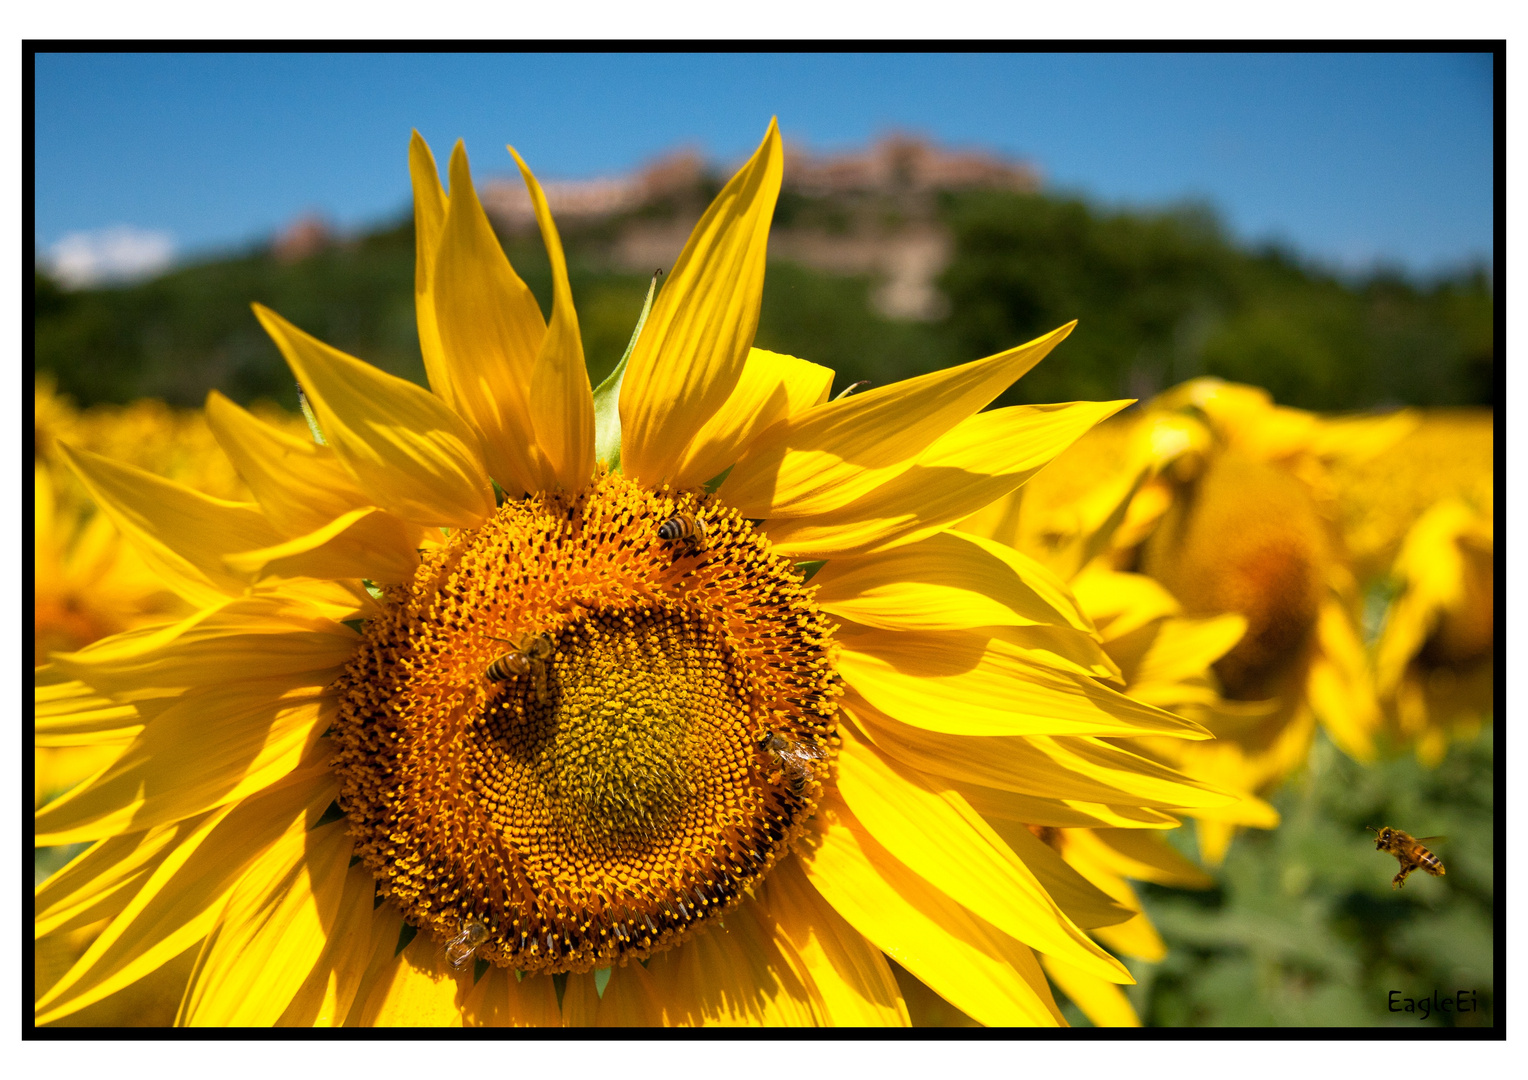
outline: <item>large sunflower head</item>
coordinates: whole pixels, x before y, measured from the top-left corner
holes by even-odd
[[[907,1023],[903,986],[924,987],[979,1023],[1060,1023],[1046,971],[1118,984],[1131,977],[1088,933],[1136,915],[1058,857],[1045,829],[1172,827],[1175,808],[1226,805],[1234,798],[1104,742],[1111,736],[1206,737],[1201,726],[1124,694],[1121,674],[1063,582],[1032,559],[951,526],[1017,487],[1121,402],[981,409],[1067,335],[1070,326],[988,359],[829,402],[831,371],[752,347],[782,147],[775,127],[701,219],[609,381],[590,388],[560,241],[537,182],[521,162],[554,272],[549,318],[510,266],[474,193],[462,147],[452,153],[447,193],[424,141],[414,138],[417,312],[429,390],[389,376],[256,309],[301,386],[316,438],[293,437],[213,393],[207,421],[256,501],[219,500],[61,443],[92,496],[193,614],[57,656],[39,680],[51,705],[37,728],[48,739],[128,740],[114,764],[39,812],[39,843],[96,842],[37,894],[39,934],[99,926],[90,950],[38,1002],[43,1021],[68,1015],[121,989],[190,947],[200,951],[181,1014],[188,1023]]]

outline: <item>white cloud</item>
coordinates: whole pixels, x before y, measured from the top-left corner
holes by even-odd
[[[174,239],[167,233],[142,229],[129,225],[118,225],[95,231],[70,233],[53,244],[44,260],[48,270],[66,286],[76,288],[129,281],[153,275],[169,267],[174,255]]]

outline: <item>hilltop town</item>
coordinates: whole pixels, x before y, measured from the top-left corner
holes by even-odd
[[[881,281],[871,299],[882,315],[926,322],[944,314],[945,304],[933,283],[951,258],[951,238],[938,220],[934,198],[938,192],[981,188],[1029,192],[1039,190],[1039,174],[1032,166],[978,150],[952,150],[915,136],[891,133],[862,150],[820,155],[787,140],[782,197],[771,239],[771,255],[831,273],[872,275]],[[668,154],[625,176],[542,182],[548,204],[562,229],[602,220],[622,219],[602,251],[612,269],[638,271],[673,265],[697,214],[729,173],[690,148]],[[534,213],[524,185],[518,177],[484,181],[479,194],[485,207],[501,227],[516,232],[534,228]]]

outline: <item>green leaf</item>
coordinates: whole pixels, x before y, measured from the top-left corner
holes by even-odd
[[[596,459],[613,472],[619,471],[621,451],[621,428],[619,408],[620,391],[628,361],[651,309],[661,271],[657,271],[652,279],[643,307],[629,343],[621,359],[609,376],[593,392],[595,421]]]

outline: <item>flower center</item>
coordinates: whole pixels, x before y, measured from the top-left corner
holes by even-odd
[[[1304,663],[1307,643],[1316,624],[1328,570],[1327,540],[1316,506],[1299,480],[1278,468],[1228,451],[1214,457],[1149,541],[1143,556],[1143,569],[1167,585],[1191,615],[1239,612],[1247,618],[1247,631],[1235,647],[1214,665],[1228,698],[1252,701],[1278,693],[1283,680]]]
[[[583,971],[669,948],[729,906],[789,848],[810,816],[834,746],[837,682],[828,660],[831,630],[797,571],[737,514],[709,498],[649,492],[611,474],[577,495],[548,494],[508,503],[481,529],[460,531],[422,566],[409,586],[391,589],[342,681],[335,764],[359,854],[409,921],[446,941],[453,962],[474,955],[524,971]]]

